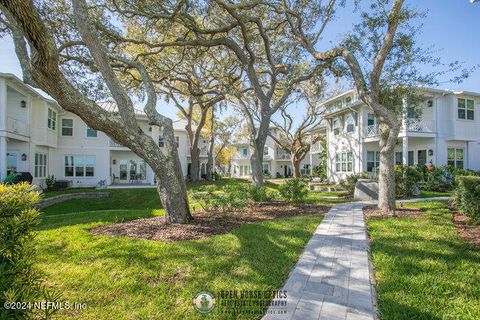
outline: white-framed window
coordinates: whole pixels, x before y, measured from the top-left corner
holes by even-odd
[[[251,173],[250,166],[248,165],[241,165],[239,166],[240,170],[240,174],[239,174],[241,177],[245,176],[249,176]]]
[[[335,119],[333,122],[333,127],[334,135],[338,135],[340,132],[340,121],[339,119]]]
[[[378,151],[367,151],[367,172],[373,172],[375,168],[377,168],[379,167],[380,159],[380,152]]]
[[[265,174],[269,174],[270,172],[270,167],[268,163],[263,163],[263,173]]]
[[[243,157],[247,157],[248,155],[248,148],[244,148],[243,147],[242,152]]]
[[[69,155],[65,157],[65,177],[95,177],[95,156],[83,156]]]
[[[48,108],[48,115],[47,124],[48,128],[53,129],[51,130],[56,130],[57,113],[52,109],[50,108]]]
[[[348,133],[353,132],[355,127],[355,123],[354,120],[353,115],[349,114],[346,118],[346,130]]]
[[[268,147],[266,146],[265,145],[263,155],[268,155]]]
[[[464,167],[464,150],[465,149],[461,148],[450,147],[449,149],[448,147],[448,155],[447,164],[450,166],[463,169]]]
[[[47,155],[42,153],[35,153],[34,166],[34,176],[37,178],[42,178],[46,177],[47,159]]]
[[[73,136],[73,119],[71,118],[62,118],[61,122],[62,126],[62,136]]]
[[[473,120],[474,120],[475,115],[474,114],[474,100],[468,99],[458,98],[458,119]]]
[[[372,126],[376,125],[376,118],[374,114],[370,113],[368,113],[367,118],[367,126]]]
[[[395,164],[397,165],[401,165],[403,162],[403,152],[401,151],[399,152],[395,152]]]
[[[339,172],[349,172],[353,171],[353,153],[351,152],[344,152],[342,153],[337,153],[336,156],[336,171]]]
[[[98,135],[98,134],[97,130],[91,128],[87,126],[87,130],[86,133],[87,137],[97,137]]]
[[[345,103],[347,106],[351,104],[352,102],[352,98],[351,96],[347,96],[345,99]]]

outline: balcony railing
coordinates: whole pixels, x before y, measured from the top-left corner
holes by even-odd
[[[234,154],[232,158],[237,160],[246,159],[250,159],[250,154],[245,155],[242,153],[237,153],[235,154]]]
[[[277,160],[289,160],[291,159],[291,155],[287,153],[283,153],[281,154],[277,154]]]
[[[322,149],[323,149],[319,142],[318,142],[314,144],[312,144],[310,151],[312,153],[319,153],[323,151]]]
[[[434,132],[434,121],[428,120],[412,119],[408,119],[406,129],[407,127],[407,131],[412,132]]]
[[[7,119],[7,131],[17,134],[25,136],[29,136],[29,127],[28,123],[9,117]]]
[[[370,125],[365,128],[365,137],[373,137],[378,135],[379,133],[378,125]]]
[[[110,144],[109,142],[110,147],[113,147],[126,148],[126,147],[122,145],[113,139],[110,139]]]

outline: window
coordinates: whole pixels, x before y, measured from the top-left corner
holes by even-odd
[[[64,118],[63,120],[62,118],[62,136],[73,136],[73,119],[68,119]]]
[[[243,148],[242,151],[242,153],[243,157],[247,157],[248,153],[248,149],[247,148]]]
[[[373,172],[374,170],[375,169],[379,167],[380,157],[380,152],[378,151],[367,151],[367,172]]]
[[[459,98],[458,101],[458,119],[474,120],[474,100],[468,99],[463,99]]]
[[[352,102],[352,98],[353,97],[349,96],[345,98],[345,101],[346,105],[350,105]]]
[[[179,146],[179,136],[175,136],[175,141],[177,149]]]
[[[56,130],[56,119],[57,113],[53,110],[49,108],[48,109],[48,117],[47,124],[48,128],[53,129],[51,130]]]
[[[268,155],[268,147],[265,146],[264,149],[263,155],[264,153],[264,155]]]
[[[65,156],[65,177],[93,177],[95,174],[95,156]]]
[[[347,152],[345,153],[340,153],[336,154],[336,171],[339,172],[351,172],[353,169],[353,153],[351,152]]]
[[[353,132],[354,130],[355,125],[354,123],[354,119],[352,115],[348,115],[346,118],[346,131],[349,132]]]
[[[91,128],[87,126],[87,137],[97,137],[97,130]]]
[[[269,164],[267,163],[263,163],[263,173],[265,174],[269,174],[270,172],[269,168]]]
[[[159,137],[158,143],[159,147],[163,147],[165,146],[164,137],[165,136],[161,135]]]
[[[398,165],[402,165],[403,161],[403,152],[395,152],[395,164]]]
[[[414,151],[409,151],[408,154],[408,166],[413,166],[414,164]]]
[[[374,114],[369,113],[367,117],[367,124],[368,126],[372,126],[376,124],[376,119]]]
[[[333,123],[334,135],[338,135],[340,131],[340,122],[338,119],[336,121],[335,119]]]
[[[463,169],[464,167],[464,152],[463,148],[448,148],[448,155],[447,164],[450,166]]]
[[[34,172],[34,176],[40,178],[46,177],[47,158],[46,154],[39,153],[35,153]]]
[[[418,149],[417,154],[418,165],[426,165],[427,163],[427,151],[425,150],[419,150]]]

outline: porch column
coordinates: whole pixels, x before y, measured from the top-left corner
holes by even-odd
[[[0,136],[0,182],[1,182],[5,179],[7,171],[7,146],[6,137],[4,136]]]
[[[403,144],[402,149],[403,165],[407,166],[408,164],[408,136],[404,136],[402,140]]]

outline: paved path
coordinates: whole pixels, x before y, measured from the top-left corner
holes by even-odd
[[[317,229],[282,289],[287,291],[287,307],[270,308],[264,319],[290,319],[361,320],[374,319],[374,303],[370,278],[367,237],[362,209],[365,203],[353,202],[334,206],[326,215]],[[277,310],[286,310],[286,314],[280,315],[273,313]]]
[[[311,319],[330,320],[371,320],[376,319],[374,288],[371,282],[372,276],[369,260],[367,236],[363,213],[363,206],[376,203],[376,201],[367,201],[363,202],[353,202],[336,205],[330,209],[315,232],[282,289],[287,291],[287,307],[270,308],[263,320],[280,319],[292,319],[307,320]],[[448,196],[422,199],[398,200],[396,202],[413,202],[443,200],[449,200]],[[280,310],[286,314],[277,314]]]

